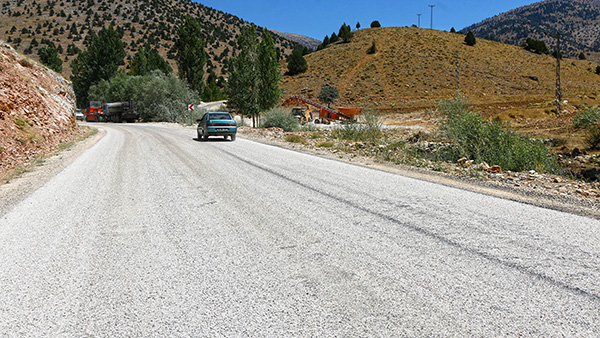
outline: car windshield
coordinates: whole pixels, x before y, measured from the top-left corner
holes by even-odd
[[[233,119],[231,117],[228,113],[218,113],[214,114],[210,114],[208,117],[209,120],[229,120]]]

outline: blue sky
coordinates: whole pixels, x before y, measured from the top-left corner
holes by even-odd
[[[453,27],[458,30],[503,12],[522,6],[534,3],[539,1],[513,0],[412,0],[382,0],[362,1],[358,0],[332,1],[303,0],[297,1],[252,0],[193,0],[206,6],[235,15],[256,25],[284,32],[301,34],[320,40],[325,36],[337,31],[344,22],[354,28],[358,21],[362,28],[367,28],[373,20],[378,20],[383,27],[396,26],[409,26],[418,24],[418,13],[422,14],[420,20],[422,28],[429,28],[431,21],[431,8],[427,5],[436,5],[433,9],[433,29],[448,30]]]

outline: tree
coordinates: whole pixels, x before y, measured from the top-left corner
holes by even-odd
[[[549,54],[548,48],[547,47],[544,41],[536,40],[531,38],[527,38],[526,40],[525,49],[531,52],[538,54]]]
[[[380,25],[379,21],[376,20],[372,22],[370,26],[372,28],[376,28],[381,27],[381,23]]]
[[[367,51],[367,54],[375,54],[376,52],[376,44],[374,40],[371,46]]]
[[[202,93],[204,70],[204,66],[207,60],[204,41],[201,39],[202,31],[198,22],[188,15],[177,28],[177,37],[174,46],[179,73],[179,77],[185,80],[193,90]]]
[[[117,32],[111,24],[109,27],[101,30],[96,34],[92,29],[86,38],[87,50],[79,53],[72,63],[72,74],[71,78],[79,107],[86,106],[88,99],[88,93],[90,86],[101,81],[110,79],[117,71],[120,65],[124,65],[124,59],[126,54],[121,40]]]
[[[62,64],[63,62],[58,55],[58,51],[53,42],[47,46],[43,47],[38,50],[38,54],[40,58],[41,63],[47,66],[57,72],[62,72]]]
[[[339,98],[339,92],[337,88],[332,86],[328,84],[326,84],[322,86],[321,91],[317,96],[319,100],[320,100],[329,106],[332,103],[338,98]]]
[[[333,33],[332,34],[330,38],[330,43],[332,44],[338,41],[339,39],[335,32]]]
[[[255,61],[257,58],[256,27],[253,25],[238,36],[237,42],[240,53],[232,59],[229,69],[229,99],[228,104],[238,112],[243,115],[251,116],[253,120],[253,125],[257,126],[256,119],[260,111],[258,93],[258,78],[257,65]]]
[[[595,70],[595,73],[598,75],[600,75],[600,66],[597,66]]]
[[[353,34],[349,25],[347,25],[344,23],[340,28],[338,35],[342,39],[344,43],[347,43],[352,39],[353,35]]]
[[[469,46],[474,46],[476,43],[476,38],[472,31],[469,31],[465,37],[465,43]]]
[[[584,52],[581,52],[579,55],[579,60],[586,60],[586,56]]]
[[[356,26],[356,30],[359,30],[361,26],[359,21],[358,23],[357,21],[355,28]]]
[[[288,70],[287,74],[292,76],[298,74],[305,72],[308,68],[308,65],[300,50],[295,50],[288,58],[287,62],[287,66]]]
[[[450,32],[451,33],[456,33],[456,31],[454,27],[451,27]]]
[[[258,81],[258,88],[259,96],[258,103],[259,107],[263,112],[276,106],[279,101],[281,93],[279,85],[279,81],[281,78],[281,74],[279,70],[279,64],[273,38],[268,30],[263,31],[263,37],[258,47],[258,72],[259,76]]]
[[[145,75],[149,74],[152,70],[159,70],[166,74],[172,73],[172,69],[168,63],[159,53],[157,49],[152,49],[148,46],[144,47],[140,47],[134,56],[130,64],[130,75]]]

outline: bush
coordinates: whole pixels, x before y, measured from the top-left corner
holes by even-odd
[[[279,108],[275,108],[270,110],[263,114],[261,121],[261,128],[269,128],[273,127],[282,128],[285,132],[290,132],[299,131],[300,127],[298,120],[293,116],[283,109]]]
[[[379,21],[376,20],[374,21],[370,24],[371,29],[372,28],[376,28],[381,27],[381,23],[380,25]]]
[[[469,31],[466,36],[465,39],[465,43],[470,46],[474,46],[476,43],[476,38],[472,31]]]
[[[366,142],[371,142],[375,143],[381,139],[383,135],[382,128],[382,123],[379,115],[373,112],[363,112],[364,123],[358,123],[354,121],[351,121],[342,125],[333,131],[332,135],[337,138],[346,140]]]
[[[374,40],[371,46],[367,51],[367,54],[375,54],[376,52],[376,44]]]
[[[294,134],[290,134],[291,135],[287,135],[285,138],[286,141],[292,143],[298,143],[303,144],[307,143],[306,139],[304,137]]]
[[[441,131],[452,141],[453,145],[440,152],[441,160],[448,160],[455,161],[463,157],[479,162],[485,161],[492,165],[500,165],[503,169],[514,171],[535,170],[539,172],[551,172],[556,170],[557,166],[556,160],[542,141],[529,138],[507,129],[499,122],[487,122],[480,114],[470,111],[467,107],[467,101],[460,96],[455,98],[441,101],[439,108],[445,120]]]
[[[585,141],[587,145],[588,145],[590,149],[600,149],[600,122],[595,122],[595,123],[588,127],[586,131]]]
[[[95,85],[91,86],[88,94],[90,99],[105,102],[117,102],[131,100],[135,101],[137,105],[137,110],[142,120],[157,122],[163,121],[168,122],[185,123],[189,122],[189,114],[186,107],[191,103],[199,103],[200,99],[197,93],[189,88],[188,84],[170,74],[166,74],[158,70],[154,70],[150,74],[142,76],[129,76],[123,73],[119,72],[108,81],[104,80]]]
[[[577,114],[574,119],[573,126],[578,129],[582,128],[586,128],[590,126],[597,121],[600,120],[600,113],[598,109],[589,108],[585,110],[578,113]]]

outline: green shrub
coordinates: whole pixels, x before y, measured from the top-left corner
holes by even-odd
[[[504,170],[520,171],[533,169],[540,172],[554,171],[557,167],[556,158],[551,154],[546,146],[542,141],[529,138],[507,129],[498,121],[491,122],[487,121],[479,114],[468,109],[466,100],[460,96],[455,98],[441,101],[439,108],[444,118],[442,130],[454,145],[445,147],[438,152],[439,159],[455,161],[462,157],[479,162],[484,161],[492,165],[500,165]]]
[[[586,129],[586,133],[585,140],[587,145],[592,149],[600,149],[600,122],[595,122]]]
[[[332,134],[335,138],[354,141],[368,142],[372,142],[374,143],[378,141],[383,137],[381,117],[376,113],[366,111],[368,112],[363,113],[364,123],[359,123],[352,121],[345,123],[338,128],[334,130]]]
[[[597,121],[600,120],[600,113],[598,109],[589,108],[585,110],[578,113],[577,114],[574,119],[573,126],[578,129],[582,128],[586,128],[590,126]]]
[[[282,129],[287,132],[291,132],[298,131],[300,127],[298,120],[293,116],[285,110],[280,108],[274,108],[264,113],[261,119],[261,127],[266,128],[277,127]]]

